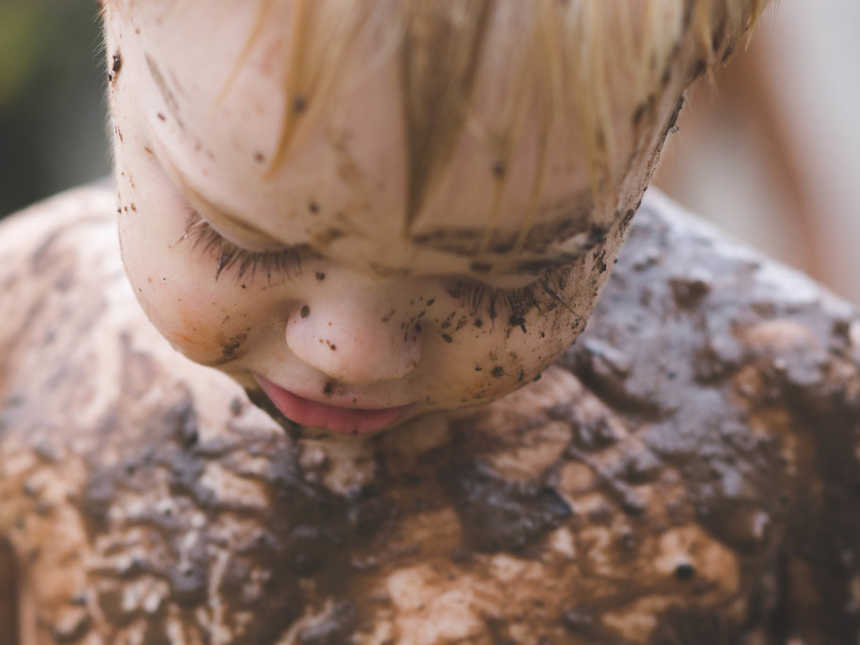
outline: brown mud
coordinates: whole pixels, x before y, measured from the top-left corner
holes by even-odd
[[[852,309],[806,281],[676,216],[660,197],[645,201],[585,334],[542,378],[485,409],[457,413],[445,422],[420,422],[369,440],[307,438],[297,430],[286,433],[257,409],[236,386],[163,350],[128,293],[105,288],[122,280],[116,253],[95,240],[114,240],[110,214],[99,220],[85,207],[53,224],[10,257],[22,274],[12,295],[20,304],[0,342],[0,612],[8,612],[22,571],[43,583],[29,590],[36,643],[82,643],[97,634],[109,642],[175,643],[211,643],[217,631],[229,643],[274,645],[289,632],[297,643],[432,643],[783,644],[794,638],[811,645],[853,641],[860,630],[860,604],[857,599],[860,470],[856,453],[860,415],[860,320]]]

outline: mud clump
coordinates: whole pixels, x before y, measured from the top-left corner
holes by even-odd
[[[501,478],[479,460],[475,462],[455,464],[441,471],[440,483],[451,498],[459,517],[468,546],[476,550],[486,552],[508,551],[513,552],[521,551],[556,527],[571,514],[571,509],[561,496],[552,488],[539,482],[512,482]]]

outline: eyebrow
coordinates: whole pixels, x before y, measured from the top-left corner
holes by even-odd
[[[412,235],[411,240],[418,245],[457,256],[471,258],[475,256],[484,240],[488,236],[486,250],[497,255],[507,255],[517,252],[524,252],[530,255],[547,255],[551,247],[582,233],[588,233],[586,244],[593,246],[601,241],[606,231],[592,222],[591,218],[593,202],[589,195],[581,193],[574,198],[556,215],[543,217],[541,221],[532,225],[520,243],[521,232],[517,230],[494,230],[487,233],[486,228],[472,227],[441,227]],[[553,257],[569,256],[569,253],[557,253]]]

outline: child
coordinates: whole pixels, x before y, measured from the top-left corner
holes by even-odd
[[[225,5],[156,1],[105,3],[122,255],[135,295],[165,339],[195,362],[220,367],[291,431],[286,437],[227,376],[185,360],[162,343],[134,306],[115,252],[111,196],[96,188],[59,198],[3,225],[1,281],[12,304],[0,325],[0,552],[14,552],[21,643],[697,643],[847,642],[857,635],[857,519],[844,509],[856,499],[856,421],[860,407],[857,316],[806,282],[685,223],[658,197],[646,201],[630,232],[628,246],[584,337],[573,347],[642,194],[685,87],[709,62],[720,60],[759,9],[754,2],[254,2]],[[318,432],[370,435],[356,439],[314,439]]]
[[[482,2],[252,2],[218,8],[194,2],[106,3],[106,45],[112,69],[109,88],[124,264],[145,312],[172,345],[191,359],[227,372],[284,423],[352,434],[374,433],[423,414],[489,403],[539,376],[580,334],[675,119],[684,88],[712,62],[722,59],[760,11],[763,1]]]

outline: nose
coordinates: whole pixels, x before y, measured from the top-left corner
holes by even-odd
[[[392,308],[362,290],[321,301],[314,301],[298,307],[289,317],[286,328],[286,343],[294,355],[307,364],[342,383],[365,384],[403,378],[416,369],[421,356],[421,338],[419,330],[401,328],[401,318],[391,314]]]

